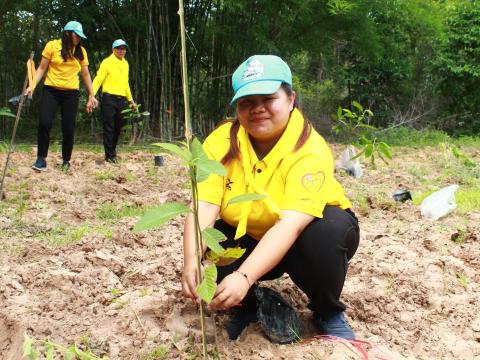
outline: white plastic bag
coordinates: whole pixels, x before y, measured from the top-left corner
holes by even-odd
[[[458,185],[454,184],[437,191],[433,193],[423,200],[420,206],[421,214],[425,217],[433,220],[437,220],[453,211],[457,206],[454,193],[458,189]]]
[[[356,156],[356,152],[354,147],[350,145],[342,152],[341,159],[341,163],[340,168],[346,170],[348,174],[356,178],[357,178],[361,177],[362,173],[360,162],[358,158],[353,160],[350,159]]]

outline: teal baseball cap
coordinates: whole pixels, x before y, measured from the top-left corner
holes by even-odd
[[[112,49],[120,46],[124,46],[128,47],[127,43],[122,39],[119,39],[115,40],[112,44]]]
[[[84,39],[87,39],[83,31],[83,27],[82,27],[81,23],[80,23],[76,21],[71,21],[67,23],[63,29],[63,31],[71,31],[75,32],[78,36]]]
[[[292,77],[290,68],[280,57],[273,55],[253,55],[241,64],[235,71],[232,77],[232,86],[234,95],[230,103],[231,105],[238,99],[245,96],[254,95],[263,95],[275,93],[280,87],[282,83],[286,83],[292,87]]]

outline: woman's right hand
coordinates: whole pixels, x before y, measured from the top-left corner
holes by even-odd
[[[198,284],[197,283],[197,268],[195,258],[194,260],[185,263],[183,271],[181,280],[183,293],[184,293],[185,297],[189,298],[195,301],[197,300],[198,296],[196,289]]]
[[[27,87],[25,91],[25,94],[24,95],[28,97],[31,97],[32,95],[32,89],[31,91],[30,87]]]

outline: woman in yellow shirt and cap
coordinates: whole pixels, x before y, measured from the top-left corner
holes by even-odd
[[[38,171],[45,171],[47,167],[46,159],[48,152],[51,131],[56,113],[60,107],[62,126],[62,170],[68,170],[73,149],[75,124],[79,101],[79,72],[84,83],[89,96],[86,106],[87,111],[91,112],[98,104],[93,94],[92,83],[88,67],[88,58],[86,50],[81,44],[81,40],[86,38],[81,24],[76,21],[70,21],[64,26],[61,39],[49,41],[42,52],[42,58],[36,73],[37,84],[46,74],[40,105],[40,115],[38,131],[38,141],[37,160],[31,167]],[[35,89],[27,89],[27,94],[31,93]]]
[[[226,176],[211,175],[206,181],[199,184],[199,218],[201,229],[213,225],[228,237],[222,244],[225,248],[239,246],[247,250],[241,258],[226,266],[218,266],[218,287],[210,306],[214,309],[229,309],[241,303],[239,316],[243,316],[243,326],[256,319],[256,302],[252,288],[257,281],[274,279],[287,272],[293,281],[309,298],[314,322],[321,333],[353,340],[355,336],[344,316],[345,305],[339,300],[341,294],[350,258],[355,254],[359,241],[358,220],[350,209],[351,205],[334,176],[334,164],[328,145],[303,116],[296,105],[290,68],[281,58],[271,55],[256,55],[249,58],[237,68],[232,77],[234,96],[231,103],[236,105],[236,120],[221,125],[204,141],[204,149],[211,158],[222,162],[228,171]],[[193,299],[197,298],[196,285],[195,245],[192,216],[186,219],[184,234],[184,263],[182,286],[185,296]],[[268,195],[262,200],[233,204],[227,204],[231,198],[244,193],[258,193]],[[227,330],[231,339],[237,338],[242,329],[228,323]]]
[[[112,44],[112,54],[102,61],[98,72],[93,82],[93,91],[95,95],[100,87],[102,87],[102,103],[101,108],[102,112],[103,134],[103,138],[105,154],[105,161],[112,163],[117,163],[116,152],[116,148],[123,124],[123,117],[121,112],[127,108],[127,100],[134,109],[136,106],[132,96],[129,84],[129,65],[125,57],[127,49],[127,43],[122,39],[117,39]]]

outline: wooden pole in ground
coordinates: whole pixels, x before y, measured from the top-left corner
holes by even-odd
[[[4,182],[6,175],[11,154],[13,151],[15,138],[18,125],[21,113],[25,100],[25,94],[27,87],[29,83],[29,72],[27,67],[27,71],[25,78],[24,84],[22,90],[16,116],[10,144],[8,150],[6,160],[0,185],[0,202],[3,198],[3,190]],[[33,62],[34,51],[33,53],[32,51],[29,60],[30,61],[26,63],[28,68],[30,66],[30,62]],[[33,73],[33,78],[35,75]]]

